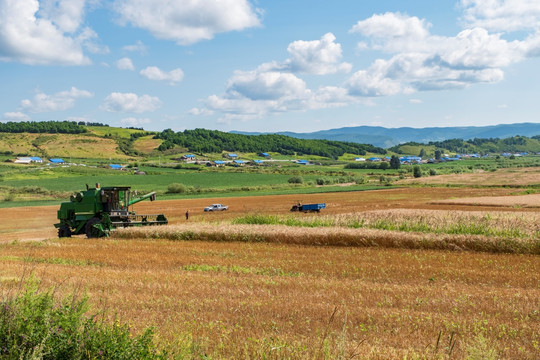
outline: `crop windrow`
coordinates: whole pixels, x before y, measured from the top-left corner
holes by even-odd
[[[375,229],[394,231],[431,233],[438,234],[473,235],[492,236],[506,238],[528,238],[540,240],[540,229],[538,225],[540,218],[537,214],[527,213],[517,213],[517,214],[498,212],[491,213],[477,212],[426,210],[405,210],[395,209],[393,210],[376,211],[328,216],[306,217],[284,216],[253,214],[233,219],[232,224],[265,225],[280,225],[304,227],[335,227]]]
[[[463,250],[496,253],[540,254],[540,241],[536,238],[527,238],[475,235],[411,232],[363,228],[329,227],[307,227],[280,225],[214,224],[193,223],[185,225],[167,226],[155,228],[144,227],[119,229],[111,234],[113,238],[128,239],[160,239],[174,241],[187,241],[194,240],[224,242],[264,242],[282,244],[291,244],[313,246],[335,246],[370,247],[446,250],[459,251]]]

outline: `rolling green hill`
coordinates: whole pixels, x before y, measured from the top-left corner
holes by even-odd
[[[477,153],[481,154],[492,153],[519,153],[524,152],[535,153],[540,152],[540,136],[534,136],[531,138],[520,136],[511,137],[502,139],[495,138],[483,139],[477,138],[470,140],[453,139],[435,142],[431,142],[424,144],[413,142],[406,143],[387,149],[398,154],[409,154],[418,155],[423,150],[427,156],[434,156],[436,150],[446,153],[456,153],[461,154],[470,153]]]
[[[159,132],[148,132],[141,129],[111,127],[100,124],[89,124],[70,122],[51,122],[30,122],[6,123],[4,127],[0,127],[0,152],[6,155],[55,157],[100,158],[120,159],[179,154],[190,152],[220,157],[223,152],[253,153],[270,152],[291,156],[310,156],[336,159],[345,154],[365,155],[366,153],[385,154],[386,150],[374,146],[348,142],[321,140],[306,140],[280,135],[263,135],[253,136],[201,129],[190,130],[175,132],[169,129]]]
[[[318,160],[331,159],[352,159],[356,156],[374,155],[387,155],[387,150],[374,146],[352,142],[336,141],[321,139],[302,139],[276,134],[249,135],[202,129],[187,130],[180,132],[175,132],[169,129],[159,132],[151,132],[133,128],[118,128],[96,123],[54,122],[14,122],[0,124],[0,153],[9,156],[73,157],[72,158],[134,160],[151,157],[172,156],[189,152],[211,159],[220,158],[222,153],[232,152],[252,158],[261,152],[271,153],[275,157],[307,157]],[[540,135],[531,137],[515,136],[501,139],[495,138],[463,140],[455,139],[423,143],[409,142],[388,149],[388,154],[418,155],[422,152],[425,157],[434,157],[436,150],[445,153],[465,153],[540,152]]]

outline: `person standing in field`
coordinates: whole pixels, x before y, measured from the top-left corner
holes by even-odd
[[[186,221],[189,220],[189,210],[187,210],[185,214],[186,220]]]

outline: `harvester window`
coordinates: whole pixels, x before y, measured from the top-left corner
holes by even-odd
[[[101,201],[103,205],[103,210],[107,212],[110,211],[110,193],[103,190],[102,189],[100,193],[101,197]]]
[[[114,191],[108,191],[102,190],[101,193],[101,200],[103,205],[103,209],[106,211],[110,211],[119,210],[122,208],[120,203],[119,196],[118,192]]]

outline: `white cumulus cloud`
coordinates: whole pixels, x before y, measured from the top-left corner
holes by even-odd
[[[304,81],[294,75],[289,73],[248,71],[249,72],[237,71],[234,75],[228,82],[228,91],[239,94],[247,98],[254,100],[273,100],[285,97],[295,97],[293,98],[305,97],[307,93],[306,85]]]
[[[213,113],[214,112],[206,108],[200,108],[194,107],[188,111],[188,114],[196,116],[199,116],[212,115]]]
[[[236,120],[242,121],[284,111],[302,111],[344,106],[354,103],[373,104],[369,98],[436,90],[460,89],[476,84],[493,84],[504,80],[504,69],[529,57],[540,56],[540,30],[536,25],[536,2],[524,0],[519,5],[511,0],[461,0],[469,26],[453,36],[443,36],[430,33],[432,26],[427,20],[401,13],[376,14],[353,25],[349,32],[360,36],[357,51],[376,50],[387,56],[375,60],[371,65],[351,74],[341,84],[310,89],[300,75],[305,74],[325,75],[351,71],[352,65],[342,61],[342,48],[332,33],[325,34],[319,40],[307,41],[300,40],[290,43],[287,49],[290,56],[285,60],[265,62],[252,71],[236,71],[227,83],[224,94],[208,96],[203,108],[194,109],[190,114],[201,114],[206,110],[223,114],[218,121],[229,122]],[[509,14],[508,4],[516,4],[516,15],[528,24],[521,27],[522,32],[509,38],[503,30],[512,28],[500,26],[500,32],[491,32],[495,25],[483,27],[477,19],[497,17],[492,11]],[[410,104],[420,104],[420,100],[412,99]],[[486,11],[480,17],[480,8]]]
[[[237,31],[260,25],[260,20],[256,9],[254,9],[248,0],[223,0],[219,1],[211,0],[186,1],[164,0],[158,2],[147,0],[117,0],[115,4],[116,10],[119,14],[123,23],[132,25],[150,31],[156,38],[172,40],[181,45],[186,45],[213,38],[215,34],[230,31]]]
[[[217,111],[224,114],[218,121],[228,123],[234,120],[246,121],[250,119],[259,118],[269,114],[293,111],[302,111],[342,106],[356,100],[348,95],[346,89],[335,87],[322,87],[315,91],[308,89],[305,82],[291,73],[268,72],[258,69],[253,71],[237,71],[227,83],[226,93],[220,96],[212,95],[205,101],[206,109],[198,109],[191,114],[199,114],[209,110],[213,112]]]
[[[85,0],[62,0],[56,1],[48,0],[41,3],[37,0],[0,0],[0,61],[16,61],[33,65],[61,64],[66,65],[83,65],[90,64],[90,60],[83,52],[83,47],[94,48],[93,43],[97,36],[94,31],[86,27],[81,28],[85,4]]]
[[[138,40],[135,44],[129,45],[124,46],[123,49],[124,51],[133,52],[137,52],[143,54],[144,54],[147,52],[147,48],[146,47],[142,41]]]
[[[26,99],[21,101],[21,106],[24,110],[35,113],[61,111],[71,108],[75,105],[75,100],[83,98],[91,98],[94,96],[91,92],[84,90],[80,90],[74,87],[67,91],[63,91],[50,95],[44,93],[40,91],[38,91],[32,100]]]
[[[191,114],[196,115],[217,112],[224,113],[218,121],[227,123],[235,120],[244,121],[269,114],[290,111],[302,111],[342,106],[358,100],[348,94],[347,89],[333,86],[322,86],[316,90],[309,89],[305,81],[295,74],[307,74],[326,75],[341,72],[350,72],[352,65],[341,61],[342,57],[341,45],[335,42],[336,38],[332,33],[326,33],[320,40],[308,41],[299,40],[290,43],[287,49],[291,57],[282,62],[273,61],[261,64],[255,70],[247,71],[235,71],[232,77],[227,81],[225,95],[211,95],[205,102],[206,107],[201,109],[192,109]]]
[[[140,71],[141,75],[151,80],[162,81],[167,81],[170,85],[174,85],[182,80],[184,75],[183,71],[179,68],[169,71],[164,71],[155,66],[150,66]]]
[[[151,120],[147,118],[142,118],[128,117],[120,120],[120,122],[123,126],[136,127],[140,127],[143,125],[151,123]]]
[[[326,33],[320,40],[310,41],[306,41],[300,40],[292,42],[287,49],[291,57],[284,63],[293,72],[316,74],[320,75],[331,74],[339,72],[348,72],[353,68],[351,64],[345,62],[339,63],[342,57],[342,53],[341,44],[335,43],[336,37],[331,33]]]
[[[159,98],[148,95],[144,95],[140,96],[134,93],[125,93],[113,92],[107,96],[101,108],[104,110],[111,112],[126,112],[139,113],[155,111],[161,107],[162,103]]]
[[[372,48],[394,54],[390,59],[378,59],[368,69],[355,72],[345,84],[352,94],[360,96],[385,96],[416,91],[437,90],[461,88],[477,83],[495,83],[504,79],[504,72],[502,68],[518,62],[531,55],[536,49],[540,50],[540,42],[528,36],[525,40],[506,41],[500,33],[492,34],[483,28],[475,27],[463,30],[455,36],[442,36],[434,35],[429,32],[430,24],[423,20],[398,13],[387,13],[380,15],[374,15],[370,18],[359,22],[351,28],[351,33],[358,33],[365,37]],[[366,41],[360,42],[365,45]]]
[[[464,11],[463,19],[468,27],[481,27],[491,31],[503,31],[536,30],[540,29],[540,1],[536,0],[461,0],[461,5]]]
[[[86,0],[42,0],[40,3],[40,15],[46,18],[50,19],[50,21],[58,27],[58,29],[64,32],[75,32],[81,24],[84,18],[84,11]]]
[[[429,30],[430,24],[416,17],[412,17],[398,13],[393,13],[389,12],[384,14],[376,14],[365,20],[360,21],[350,29],[350,33],[358,33],[372,40],[374,48],[390,51],[402,51],[411,46],[417,47],[422,45],[421,42],[429,36]],[[360,43],[359,48],[367,48],[366,43]]]
[[[5,121],[28,121],[31,119],[28,115],[21,112],[7,112],[5,113],[4,113],[2,118],[4,122]]]
[[[299,40],[293,42],[289,44],[287,50],[291,54],[289,58],[282,62],[273,61],[273,62],[264,63],[258,67],[258,71],[262,72],[267,70],[267,72],[274,71],[322,75],[332,74],[340,72],[348,73],[352,67],[351,63],[341,62],[342,52],[341,44],[335,42],[336,38],[332,33],[327,33],[318,40],[309,41]]]
[[[134,71],[135,69],[135,65],[134,67],[132,60],[129,58],[126,57],[119,59],[116,63],[117,68],[121,70],[125,70]]]

